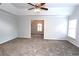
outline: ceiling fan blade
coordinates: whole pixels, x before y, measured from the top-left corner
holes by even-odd
[[[45,3],[40,3],[42,7]]]
[[[41,9],[46,10],[48,10],[48,8],[45,8],[41,7]]]
[[[31,10],[35,8],[30,8],[27,10]]]
[[[35,6],[35,5],[31,3],[27,3],[30,5]]]

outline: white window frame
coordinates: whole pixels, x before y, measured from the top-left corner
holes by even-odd
[[[76,35],[77,25],[77,19],[71,19],[73,20],[69,20],[68,23],[68,36],[72,38],[76,39]],[[70,23],[70,21],[71,21],[71,22]],[[73,28],[73,26],[74,26],[74,27]]]

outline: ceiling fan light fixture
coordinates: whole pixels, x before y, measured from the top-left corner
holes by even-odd
[[[34,9],[34,12],[41,12],[41,10],[47,10],[49,9],[43,6],[47,3],[37,3],[33,4],[31,3],[27,3],[32,6],[34,7],[27,9],[30,10]]]
[[[40,8],[36,8],[35,7],[34,12],[40,12],[41,11]]]

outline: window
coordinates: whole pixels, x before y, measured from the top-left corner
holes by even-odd
[[[77,19],[72,19],[74,20],[69,20],[68,32],[68,36],[72,37],[72,38],[76,39],[76,31],[77,23]]]
[[[42,25],[43,24],[39,23],[37,25],[37,31],[42,31]]]

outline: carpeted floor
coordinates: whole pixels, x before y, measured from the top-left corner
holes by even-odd
[[[78,48],[70,43],[66,41],[60,40],[61,41],[55,40],[46,40],[37,38],[27,39],[20,39],[22,38],[18,39],[20,38],[12,40],[0,45],[0,55],[5,56],[73,56],[71,55],[75,56],[79,56],[79,48]]]

